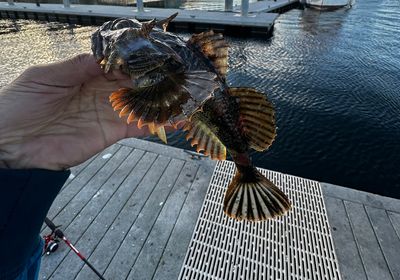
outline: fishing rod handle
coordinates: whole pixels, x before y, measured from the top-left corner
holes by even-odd
[[[52,230],[57,237],[62,238],[64,237],[64,233],[59,229],[57,227],[49,218],[45,217],[45,222],[48,227]]]
[[[45,217],[45,222],[48,227],[53,231],[55,231],[57,227],[55,225],[49,218]]]

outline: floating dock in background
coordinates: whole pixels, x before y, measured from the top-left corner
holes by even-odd
[[[0,5],[0,13],[2,18],[21,19],[28,19],[65,22],[76,24],[91,25],[99,25],[110,19],[121,17],[128,17],[140,20],[162,19],[167,17],[174,13],[178,12],[178,15],[171,24],[170,31],[180,31],[199,32],[210,29],[232,35],[240,36],[243,35],[269,35],[272,31],[274,22],[278,15],[277,13],[259,13],[249,14],[244,16],[237,12],[225,12],[194,10],[147,8],[143,11],[140,11],[134,7],[95,5],[71,5],[68,8],[61,4],[42,4],[38,7],[33,3],[15,3],[11,5],[3,1]]]
[[[252,2],[254,3],[249,3],[249,6],[248,13],[281,13],[299,5],[299,0],[262,0],[264,1]],[[236,6],[232,9],[236,12],[241,12],[242,7],[240,5]]]

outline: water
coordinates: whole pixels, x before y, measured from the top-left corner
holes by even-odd
[[[258,166],[291,174],[390,196],[400,198],[400,37],[400,5],[398,0],[364,0],[357,2],[352,9],[321,13],[310,9],[290,11],[280,16],[276,23],[273,37],[269,39],[247,39],[227,38],[231,47],[229,65],[228,82],[235,86],[251,86],[265,92],[275,105],[277,113],[278,136],[270,150],[263,153],[252,153],[253,159]],[[0,86],[4,86],[30,65],[59,60],[78,53],[90,51],[89,38],[95,27],[83,27],[52,23],[0,20],[0,40],[2,44],[0,51]],[[174,133],[169,139],[170,144],[184,148],[190,148],[180,133]]]

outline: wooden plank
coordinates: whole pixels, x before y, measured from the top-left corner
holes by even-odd
[[[118,191],[113,193],[111,199],[107,200],[107,204],[104,203],[100,197],[93,200],[93,205],[98,205],[98,209],[90,209],[94,207],[84,208],[89,210],[81,214],[82,219],[77,218],[71,226],[72,229],[83,232],[81,228],[86,229],[76,244],[81,251],[85,252],[88,257],[104,236],[107,231],[110,230],[110,226],[118,215],[125,202],[126,202],[135,188],[129,185],[122,184],[132,169],[135,165],[137,156],[133,155],[132,157],[126,159],[119,170],[121,170],[120,174],[115,173],[112,179],[104,185],[104,188],[112,189],[118,186]],[[64,279],[65,275],[69,275],[68,279],[74,279],[81,269],[84,264],[71,251],[63,261],[63,265],[56,270],[52,276],[52,279]],[[146,153],[146,157],[143,157],[137,166],[141,171],[138,179],[136,178],[139,182],[149,168],[153,163],[157,156],[156,154],[150,153]],[[91,215],[91,212],[95,212],[94,215],[99,212],[100,212],[90,225],[88,226],[85,218]],[[105,194],[104,197],[110,197],[110,195]],[[139,152],[139,150],[134,151]]]
[[[339,264],[339,267],[341,274],[343,280],[350,280],[357,279],[362,280],[367,278],[357,246],[347,214],[342,200],[326,196],[324,198],[333,239]]]
[[[102,159],[102,156],[109,153],[114,154],[120,149],[121,145],[112,145],[99,154],[87,167],[84,172],[75,177],[73,181],[69,184],[68,188],[66,188],[60,192],[54,201],[47,215],[48,217],[52,219],[64,209],[64,208],[89,181],[93,179],[93,178],[103,166],[107,164],[111,158]]]
[[[111,261],[114,255],[122,243],[130,228],[137,218],[143,206],[153,191],[155,187],[165,170],[171,158],[162,156],[158,156],[146,173],[141,167],[146,165],[141,163],[135,168],[124,182],[120,189],[126,189],[118,193],[118,201],[112,201],[109,203],[119,205],[123,207],[105,235],[101,240],[89,258],[90,262],[102,273],[103,273]],[[83,280],[98,279],[89,268],[85,267],[77,275],[76,279]]]
[[[399,239],[400,237],[400,214],[388,211],[387,211],[389,218],[394,229],[398,237]]]
[[[90,217],[78,216],[81,211],[89,202],[89,207],[93,207],[91,202],[93,198],[99,190],[110,178],[110,177],[119,166],[122,161],[127,157],[132,149],[127,147],[123,147],[117,151],[110,161],[100,169],[98,173],[85,186],[68,204],[59,215],[57,215],[53,221],[56,225],[62,225],[71,242],[75,243],[82,234],[86,228],[81,224],[79,228],[75,228],[69,224],[77,217],[79,221],[84,221],[88,223],[92,221]],[[50,262],[43,262],[41,271],[43,275],[51,276],[57,267],[57,266]],[[59,264],[66,254],[61,252],[55,255],[52,255],[52,259],[55,263]]]
[[[95,159],[98,155],[98,154],[92,157],[84,162],[76,166],[70,168],[71,173],[67,180],[62,188],[62,189],[64,188],[77,176]]]
[[[121,145],[112,145],[104,150],[94,157],[93,161],[90,161],[85,172],[82,173],[73,178],[73,180],[67,181],[61,190],[58,194],[47,214],[50,219],[54,219],[65,207],[85,186],[97,173],[112,157],[103,158],[104,155],[116,153],[121,147]],[[43,223],[41,230],[41,234],[50,230]]]
[[[393,279],[391,275],[387,264],[377,240],[371,224],[363,205],[356,203],[344,201],[345,206],[359,250],[364,266],[368,279],[385,280]]]
[[[298,2],[298,0],[261,0],[263,1],[254,2],[249,4],[249,13],[254,13],[267,12],[280,8],[284,7],[293,3]],[[239,12],[241,11],[241,5],[237,5],[234,9],[234,11]]]
[[[279,14],[273,13],[261,13],[250,16],[242,16],[238,13],[230,13],[214,11],[185,10],[179,9],[172,9],[156,8],[146,9],[146,12],[138,12],[130,7],[103,5],[74,5],[70,8],[66,9],[58,4],[43,4],[39,7],[32,3],[23,3],[14,6],[4,5],[0,1],[0,10],[11,11],[15,11],[34,12],[44,14],[66,14],[71,16],[85,16],[110,17],[132,17],[141,20],[147,20],[165,18],[177,12],[179,13],[173,22],[192,23],[202,23],[210,25],[228,25],[235,26],[258,27],[271,27]]]
[[[179,274],[196,224],[198,216],[202,206],[204,199],[216,162],[206,161],[201,164],[198,172],[184,204],[172,232],[153,278],[159,280],[165,280],[178,279]]]
[[[369,217],[379,243],[388,265],[393,278],[394,279],[400,279],[400,241],[393,227],[386,211],[381,209],[365,206],[366,210]]]
[[[161,210],[159,203],[165,201],[171,191],[174,184],[181,171],[184,161],[173,159],[170,163],[154,189],[151,195],[143,207],[138,217],[130,229],[127,235],[110,264],[106,271],[105,276],[106,279],[125,279],[129,273],[147,237]]]
[[[190,163],[186,163],[173,187],[171,193],[167,198],[165,202],[161,201],[159,205],[162,209],[143,246],[127,279],[134,280],[147,280],[152,279],[169,238],[181,210],[198,170],[198,165]],[[186,235],[191,236],[193,233],[186,230]]]
[[[194,152],[166,145],[140,139],[134,138],[129,138],[117,142],[122,145],[128,146],[134,148],[153,151],[158,154],[167,156],[187,161],[196,163],[204,161],[211,161],[209,157],[206,157],[202,155],[199,157],[193,155],[197,154]]]
[[[395,212],[400,213],[400,200],[398,199],[391,198],[378,195],[366,192],[335,185],[326,183],[320,183],[323,190],[324,195],[326,195],[344,200],[362,204]]]
[[[93,177],[84,185],[60,212],[60,213],[53,218],[65,227],[71,222],[74,216],[78,214],[81,210],[90,200],[107,180],[110,178],[121,163],[128,155],[132,150],[125,147],[121,147],[103,166],[99,165],[98,166],[94,165],[92,168],[97,170]],[[62,193],[61,196],[65,196]]]

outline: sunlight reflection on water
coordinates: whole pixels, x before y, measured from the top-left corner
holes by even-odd
[[[251,86],[265,92],[275,105],[277,112],[278,136],[270,150],[264,153],[252,153],[253,159],[258,166],[300,176],[338,184],[400,198],[400,92],[400,45],[398,39],[400,4],[395,0],[366,0],[357,2],[352,9],[323,13],[311,10],[293,10],[279,16],[275,25],[273,38],[267,39],[250,39],[226,38],[231,46],[229,62],[228,83],[234,86]],[[0,52],[0,86],[4,86],[30,65],[55,61],[84,52],[90,52],[90,36],[95,27],[73,26],[57,23],[43,23],[28,21],[0,20],[0,38],[2,45]],[[190,148],[180,133],[175,133],[169,139],[170,144],[185,148]]]

